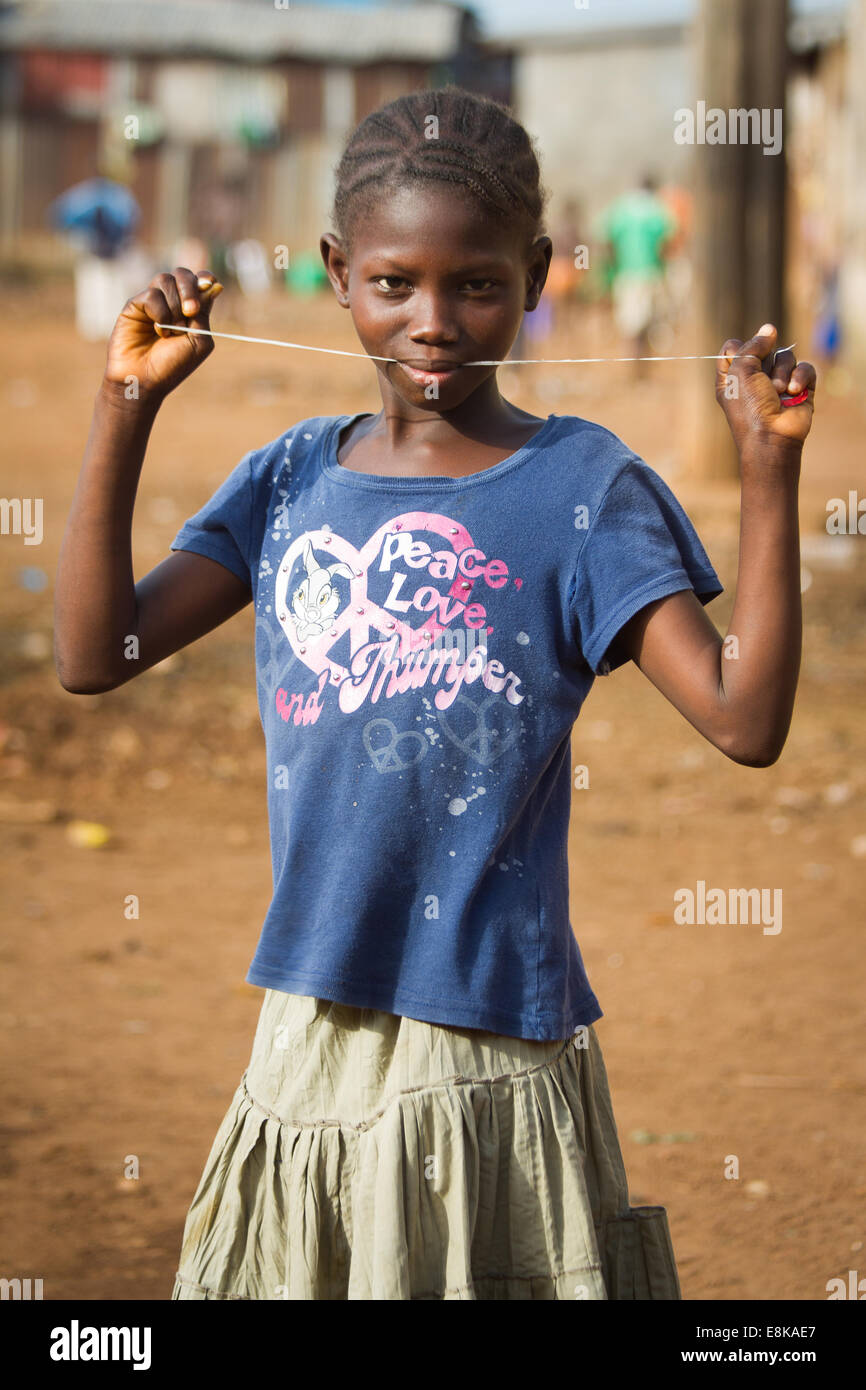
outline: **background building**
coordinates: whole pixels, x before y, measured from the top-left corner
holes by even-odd
[[[266,245],[287,244],[291,252],[316,244],[330,200],[332,171],[348,133],[371,109],[407,91],[453,80],[505,100],[511,95],[508,52],[486,55],[470,12],[448,3],[342,8],[260,0],[48,0],[17,0],[0,5],[0,45],[2,49],[2,124],[0,174],[3,210],[0,231],[5,248],[24,242],[33,255],[47,235],[45,210],[67,186],[102,171],[127,182],[142,207],[141,239],[155,247],[168,247],[180,236],[256,237]]]

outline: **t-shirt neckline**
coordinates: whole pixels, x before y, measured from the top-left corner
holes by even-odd
[[[382,475],[362,473],[343,467],[337,460],[337,442],[344,428],[365,416],[370,417],[374,412],[358,412],[353,415],[336,416],[322,438],[320,457],[321,470],[328,478],[349,486],[383,491],[434,490],[458,490],[496,480],[525,463],[546,442],[546,438],[561,418],[551,412],[537,433],[523,446],[507,458],[492,466],[463,477],[432,475],[428,477],[391,477]]]

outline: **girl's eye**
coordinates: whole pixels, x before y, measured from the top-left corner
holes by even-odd
[[[375,283],[386,290],[393,290],[407,283],[403,278],[395,275],[387,275],[376,278]],[[465,282],[465,286],[470,286],[477,292],[493,286],[498,282],[488,278],[477,278]],[[395,284],[383,284],[389,281],[397,282]]]

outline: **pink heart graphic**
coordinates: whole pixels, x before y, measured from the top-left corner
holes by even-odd
[[[315,674],[329,669],[331,683],[339,685],[349,673],[348,669],[328,656],[330,649],[348,630],[351,655],[371,641],[371,627],[386,639],[396,636],[400,639],[396,655],[401,657],[418,648],[427,648],[446,628],[431,613],[417,629],[396,614],[380,607],[369,599],[367,589],[367,571],[375,560],[388,533],[404,529],[439,534],[456,554],[474,545],[466,528],[445,515],[422,512],[409,512],[387,521],[373,534],[360,551],[338,534],[325,529],[303,532],[292,544],[281,559],[275,586],[275,606],[278,620],[295,653]],[[294,564],[309,540],[320,567],[325,568],[334,561],[343,561],[351,568],[350,595],[327,630],[315,636],[298,640],[288,592],[288,585]],[[474,581],[456,573],[446,595],[464,605],[469,602]]]

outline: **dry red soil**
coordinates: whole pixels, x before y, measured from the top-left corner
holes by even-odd
[[[0,868],[6,925],[2,947],[2,1276],[43,1277],[45,1299],[169,1298],[185,1214],[217,1127],[248,1058],[263,991],[243,983],[270,896],[263,746],[253,679],[252,609],[118,691],[85,698],[62,690],[50,654],[56,562],[105,350],[76,340],[66,286],[8,294],[2,356],[5,495],[44,498],[44,542],[34,547],[13,534],[0,537],[2,644],[0,663]],[[590,768],[590,788],[574,792],[571,827],[571,918],[605,1015],[599,1025],[634,1203],[666,1206],[686,1299],[825,1300],[827,1280],[866,1267],[862,941],[866,846],[863,631],[866,624],[866,536],[826,541],[826,500],[865,488],[862,402],[823,391],[804,459],[800,514],[809,582],[801,685],[790,736],[779,763],[765,770],[736,766],[706,742],[631,665],[595,684],[571,736],[573,760]],[[140,485],[133,537],[137,578],[161,561],[180,522],[196,510],[243,455],[306,416],[379,408],[374,368],[366,362],[222,342],[203,368],[168,401],[156,424]],[[712,390],[712,363],[653,366],[647,383],[632,390],[622,367],[503,369],[502,392],[529,411],[579,414],[612,428],[669,481],[696,525],[727,590],[707,611],[724,633],[736,588],[738,484],[691,482],[682,426],[691,392]],[[783,889],[783,930],[771,936],[758,925],[674,926],[673,894],[696,884]],[[240,322],[226,295],[213,326],[356,349],[348,316],[329,300],[276,302]],[[579,355],[599,342],[576,322],[572,335],[554,334],[542,356]],[[80,848],[67,837],[71,820],[99,821],[112,833],[103,849]],[[22,587],[21,569],[45,570],[41,593]],[[138,920],[123,915],[129,894],[141,899]],[[140,1163],[138,1181],[123,1176],[131,1154]],[[736,1155],[739,1179],[724,1176]]]

